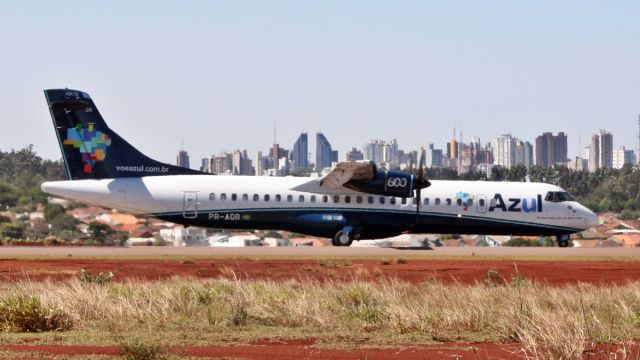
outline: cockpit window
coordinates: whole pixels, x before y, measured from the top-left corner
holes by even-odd
[[[545,197],[545,200],[548,201],[553,202],[557,202],[574,201],[574,200],[571,196],[571,195],[566,192],[548,192]]]

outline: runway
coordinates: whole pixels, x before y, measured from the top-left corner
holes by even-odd
[[[518,248],[510,247],[459,247],[417,248],[342,247],[246,247],[230,248],[208,247],[0,247],[0,258],[22,257],[63,257],[67,256],[88,257],[155,257],[170,256],[211,257],[316,257],[396,257],[400,256],[411,257],[512,257],[527,257],[556,258],[575,257],[581,258],[598,257],[623,257],[627,258],[640,257],[640,247],[626,248],[559,248],[525,247]]]

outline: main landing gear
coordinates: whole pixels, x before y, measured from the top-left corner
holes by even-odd
[[[557,242],[559,247],[564,248],[569,246],[570,236],[569,234],[563,234],[561,235],[557,235],[556,238]]]
[[[344,228],[337,232],[332,241],[332,246],[350,246],[355,238],[356,238],[356,234],[354,230],[351,226],[345,226]]]

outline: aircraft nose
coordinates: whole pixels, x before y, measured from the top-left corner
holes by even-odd
[[[598,215],[594,213],[590,210],[586,209],[585,219],[588,227],[592,227],[598,224],[599,223],[599,219]]]

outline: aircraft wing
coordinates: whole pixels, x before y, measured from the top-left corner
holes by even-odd
[[[336,193],[353,192],[353,190],[344,185],[353,180],[370,181],[375,179],[377,169],[375,163],[368,161],[339,162],[334,169],[330,173],[319,179],[315,179],[300,185],[292,189],[293,190],[317,193]]]
[[[338,163],[336,167],[328,174],[323,177],[320,181],[320,186],[329,187],[327,188],[336,189],[341,188],[343,185],[351,180],[373,180],[375,176],[375,170],[376,168],[374,163],[369,161],[363,162],[344,162]]]

